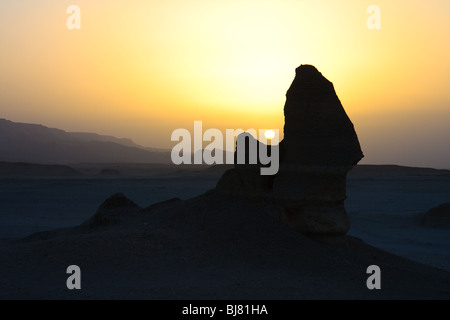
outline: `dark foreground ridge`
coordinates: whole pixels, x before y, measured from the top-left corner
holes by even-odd
[[[80,226],[38,233],[19,240],[2,241],[0,249],[1,298],[44,299],[255,299],[450,299],[450,273],[417,263],[377,249],[345,234],[348,222],[343,204],[345,197],[345,176],[362,156],[354,129],[339,102],[330,83],[312,66],[301,66],[288,93],[285,109],[286,119],[286,137],[283,142],[283,160],[279,175],[261,185],[258,175],[254,175],[254,167],[237,167],[225,173],[216,189],[189,200],[173,199],[142,208],[122,194],[113,195],[102,204],[95,215]],[[66,268],[71,265],[79,266],[82,273],[82,289],[70,291],[66,286]],[[375,264],[381,268],[381,290],[368,290],[366,283],[368,277],[367,268]],[[290,121],[296,117],[301,122],[304,116],[312,121],[307,128],[291,126]],[[316,134],[316,128],[326,128],[324,136]],[[320,143],[332,138],[333,145]],[[328,108],[333,116],[328,117]]]
[[[0,298],[59,299],[290,299],[448,299],[450,294],[450,274],[385,252],[368,245],[356,238],[347,236],[329,237],[328,244],[303,235],[269,216],[271,208],[263,203],[254,203],[214,193],[208,193],[189,200],[175,199],[146,208],[139,208],[122,194],[115,195],[103,203],[95,216],[102,217],[100,224],[94,219],[78,227],[38,233],[21,240],[17,240],[0,250],[0,269],[2,273]],[[82,269],[82,291],[69,291],[65,286],[67,266],[77,264]],[[382,270],[382,290],[370,290],[366,288],[367,266],[377,264]]]

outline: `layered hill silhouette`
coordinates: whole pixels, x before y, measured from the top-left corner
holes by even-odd
[[[42,125],[21,123],[17,123],[0,118],[0,161],[7,162],[28,162],[42,164],[69,164],[85,162],[94,163],[170,163],[170,152],[162,150],[145,148],[136,144],[129,139],[124,139],[92,133],[73,133],[58,129],[49,128]]]

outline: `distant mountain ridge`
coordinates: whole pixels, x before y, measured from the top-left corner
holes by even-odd
[[[69,164],[86,162],[97,163],[170,163],[170,151],[143,147],[126,138],[120,138],[92,133],[69,132],[36,124],[18,123],[0,118],[0,161],[13,162],[28,162],[42,164]]]
[[[76,132],[67,132],[73,137],[87,142],[91,141],[110,142],[112,142],[117,143],[125,146],[141,148],[141,149],[145,149],[144,147],[139,145],[135,143],[130,139],[126,138],[118,138],[113,136],[105,135],[101,135],[96,133]]]
[[[48,176],[57,177],[74,177],[81,176],[81,173],[74,169],[68,166],[62,165],[33,164],[31,163],[14,163],[0,162],[0,176],[1,178],[34,177],[50,177]]]

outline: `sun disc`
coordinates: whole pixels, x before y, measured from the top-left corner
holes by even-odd
[[[266,138],[266,139],[270,140],[274,138],[275,136],[275,132],[272,130],[266,130],[264,134],[264,135]]]

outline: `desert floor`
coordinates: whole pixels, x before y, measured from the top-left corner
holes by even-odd
[[[170,205],[165,210],[173,215],[171,224],[149,211],[149,218],[98,232],[30,242],[16,241],[35,232],[76,226],[90,218],[102,202],[114,193],[121,192],[143,208],[158,202],[173,198],[189,199],[213,188],[224,170],[218,168],[191,170],[142,171],[121,169],[121,176],[102,176],[86,174],[76,178],[32,178],[0,179],[0,236],[1,240],[0,269],[4,275],[0,281],[4,288],[0,298],[122,298],[177,299],[190,298],[235,299],[361,298],[450,298],[450,237],[450,230],[429,228],[422,225],[422,219],[427,210],[441,203],[450,201],[450,177],[447,172],[439,173],[418,169],[412,172],[396,167],[371,167],[355,170],[348,175],[346,207],[351,220],[349,235],[361,239],[368,244],[399,256],[448,271],[441,271],[412,263],[403,274],[398,264],[409,265],[410,261],[394,257],[369,246],[365,247],[356,239],[349,237],[348,246],[352,248],[348,253],[326,251],[333,250],[277,224],[272,227],[270,217],[261,218],[261,230],[266,228],[277,243],[259,243],[254,245],[268,246],[263,250],[255,249],[253,260],[242,261],[251,243],[258,235],[248,234],[248,243],[234,253],[223,247],[222,238],[217,241],[217,248],[211,248],[214,238],[207,246],[198,239],[208,239],[206,218],[199,218],[205,209],[228,205],[226,200],[189,200],[185,206],[192,216],[192,223],[201,222],[190,230],[182,215],[183,208]],[[388,276],[392,282],[397,278],[400,283],[391,293],[384,291],[385,295],[366,293],[364,267],[373,255],[374,263],[383,261],[395,269]],[[65,270],[55,279],[53,268],[62,268],[68,263],[83,264],[89,271],[84,279],[92,283],[92,290],[84,289],[82,294],[68,293],[64,286]],[[324,287],[314,274],[319,262],[325,264],[353,262],[345,278],[336,270],[323,277],[323,282],[338,277],[349,280],[344,296],[341,290],[336,290],[337,282]],[[249,217],[232,223],[228,219],[241,219],[239,215],[228,212],[229,218],[220,208],[217,220],[226,219],[223,229],[218,226],[217,235],[228,228],[253,233],[253,229],[239,229],[238,224],[255,224],[256,210],[248,208]],[[132,253],[137,265],[120,259],[114,252],[127,249],[126,242],[138,251]],[[413,285],[416,276],[431,275],[422,297]],[[130,277],[121,280],[120,293],[108,279],[113,279],[118,269],[131,273]],[[290,261],[284,248],[289,241],[298,241],[297,246],[306,248],[293,250],[292,255],[305,255],[302,259],[297,257]],[[142,248],[142,239],[156,247],[145,259],[141,257],[147,249]],[[104,248],[103,256],[96,261],[96,252],[89,252],[91,247]],[[279,260],[273,266],[266,261],[271,250],[277,251],[272,257]],[[295,268],[303,270],[300,278],[289,281]],[[36,272],[45,267],[49,269],[35,283]],[[433,282],[442,283],[443,287],[433,291]],[[155,266],[145,264],[157,258],[161,258]],[[394,273],[409,275],[411,283],[407,284],[403,276]],[[309,266],[306,261],[309,254],[314,265]],[[202,248],[203,253],[193,253],[194,248]],[[270,274],[265,283],[261,283],[265,273]],[[108,262],[116,267],[110,269],[104,265]],[[154,275],[148,279],[147,270]],[[230,235],[230,243],[237,240]],[[125,253],[123,260],[131,259]],[[236,204],[237,211],[244,209]],[[89,173],[87,168],[77,168]],[[138,224],[140,229],[133,236]],[[191,240],[192,246],[186,245]]]

